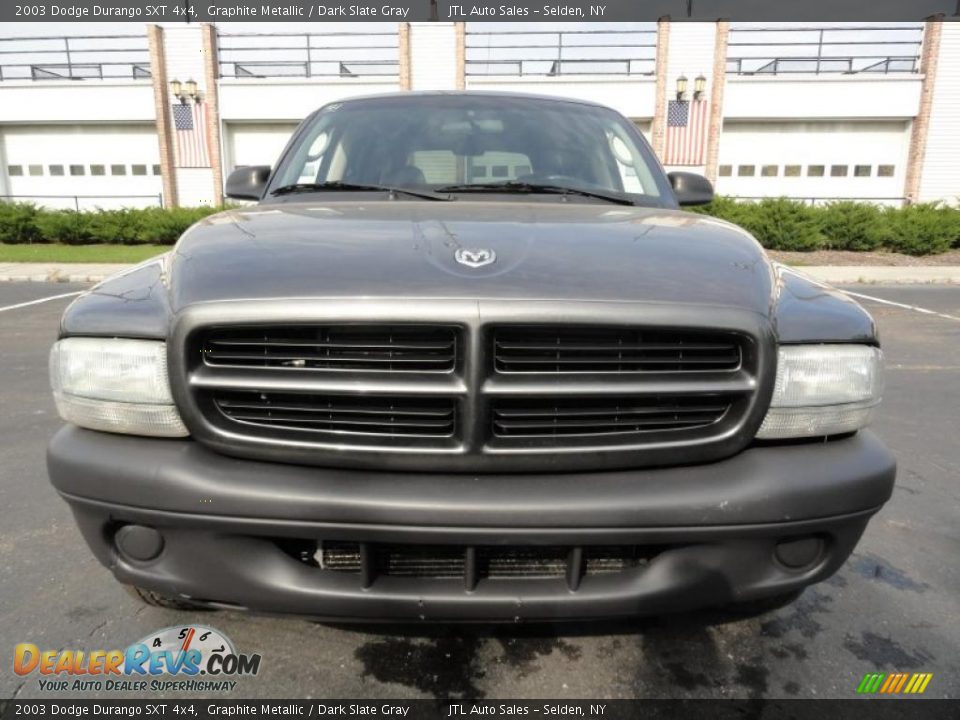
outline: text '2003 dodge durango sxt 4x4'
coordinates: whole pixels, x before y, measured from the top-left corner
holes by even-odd
[[[784,598],[836,571],[851,553],[869,519],[891,496],[896,464],[885,446],[865,427],[881,395],[882,360],[873,319],[848,297],[771,263],[755,239],[734,225],[677,209],[711,200],[712,186],[697,174],[665,173],[637,128],[614,111],[589,103],[522,95],[470,93],[406,93],[353,99],[325,106],[301,123],[275,167],[241,167],[226,182],[227,195],[259,202],[211,216],[189,229],[169,254],[106,281],[78,298],[65,312],[50,361],[54,395],[66,425],[49,445],[48,470],[96,557],[146,602],[174,607],[209,606],[342,619],[519,621],[601,618]]]

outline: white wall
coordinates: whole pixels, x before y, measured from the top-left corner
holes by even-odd
[[[68,125],[0,125],[0,161],[4,162],[1,174],[6,180],[3,194],[30,196],[147,196],[140,198],[119,198],[95,197],[78,201],[81,207],[116,207],[124,205],[157,205],[162,186],[158,169],[159,153],[154,126],[150,124],[72,124]],[[76,207],[73,199],[35,198],[37,203],[55,207]],[[11,166],[17,166],[23,175],[10,175]],[[63,175],[53,174],[52,165],[62,168]],[[71,174],[71,165],[81,166],[73,171],[83,175]]]
[[[271,78],[267,79],[223,79],[219,81],[221,119],[226,122],[245,121],[279,121],[298,122],[323,105],[338,100],[364,95],[398,91],[398,81],[387,78],[364,78],[346,79],[328,78],[321,80]]]
[[[153,93],[150,81],[129,82],[83,81],[68,82],[46,81],[0,82],[0,123],[30,123],[153,122],[155,117]]]
[[[467,78],[467,90],[506,91],[558,96],[604,104],[631,118],[652,120],[655,108],[655,79],[649,78],[601,77],[543,77],[539,78],[487,77],[473,76]]]
[[[923,201],[941,200],[955,204],[960,203],[960,23],[944,22],[942,32],[940,62],[934,91],[927,146],[922,172],[919,199]]]
[[[230,123],[224,125],[224,163],[226,172],[243,165],[274,165],[297,125],[293,123],[275,122],[277,123]]]
[[[729,75],[727,79],[724,101],[724,116],[728,119],[780,119],[809,118],[826,119],[849,118],[914,118],[918,112],[922,77],[903,73],[871,77],[865,76],[825,75],[748,77]],[[949,72],[957,83],[958,67]]]
[[[411,85],[413,90],[452,90],[456,88],[456,35],[454,23],[411,23],[410,41],[411,53]]]
[[[719,155],[721,175],[717,180],[717,191],[723,194],[751,197],[760,196],[817,197],[896,198],[902,197],[909,137],[909,123],[904,121],[798,122],[739,122],[727,120],[724,126]],[[831,177],[831,168],[835,165],[847,165],[847,177]],[[870,177],[854,177],[854,168],[858,165],[870,165]],[[893,165],[893,177],[878,177],[879,165]],[[786,177],[785,166],[800,166],[800,177]],[[740,166],[754,165],[754,177],[738,175]],[[816,177],[809,174],[810,166],[824,165],[824,176]],[[776,177],[761,176],[763,166],[776,166]],[[730,166],[733,175],[724,177],[725,166]]]

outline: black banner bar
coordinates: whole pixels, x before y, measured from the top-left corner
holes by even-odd
[[[855,700],[578,700],[509,700],[487,701],[455,700],[294,700],[282,699],[260,700],[75,700],[23,699],[0,701],[0,720],[21,720],[25,718],[129,718],[150,717],[156,720],[193,720],[249,718],[329,718],[358,717],[379,720],[463,720],[470,718],[549,718],[556,720],[583,718],[590,720],[742,720],[750,718],[774,720],[955,720],[960,714],[960,700],[875,698]]]
[[[368,22],[401,21],[562,22],[622,22],[653,21],[666,16],[673,20],[712,21],[718,20],[772,22],[803,21],[832,22],[878,22],[917,21],[940,14],[948,19],[960,19],[960,0],[806,0],[802,2],[757,0],[567,0],[12,0],[0,3],[0,22],[140,21],[149,22]]]

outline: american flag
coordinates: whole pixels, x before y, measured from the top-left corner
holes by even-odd
[[[669,101],[668,108],[663,165],[705,165],[705,144],[707,125],[707,113],[708,103],[704,100],[682,101]]]
[[[185,168],[204,167],[210,167],[206,136],[206,125],[205,108],[202,103],[181,103],[173,106],[173,114],[176,133],[176,166]]]

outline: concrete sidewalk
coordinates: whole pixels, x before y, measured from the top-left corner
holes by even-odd
[[[7,281],[64,282],[98,282],[109,276],[134,266],[133,264],[115,263],[0,263],[0,282]]]
[[[796,270],[822,281],[835,284],[882,283],[920,284],[935,283],[951,283],[960,284],[960,266],[796,266]],[[115,273],[130,268],[133,264],[43,263],[0,263],[0,281],[73,282],[98,282]]]

